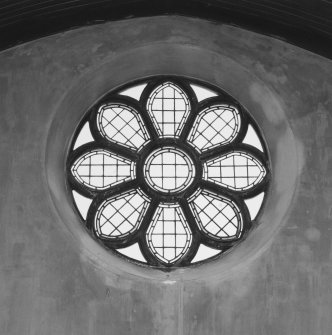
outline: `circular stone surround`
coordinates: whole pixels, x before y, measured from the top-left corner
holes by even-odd
[[[279,230],[292,201],[301,164],[297,155],[297,145],[279,97],[263,78],[258,77],[247,71],[248,66],[243,57],[231,57],[226,53],[230,50],[234,56],[238,55],[238,50],[232,47],[234,36],[228,41],[228,34],[222,34],[222,45],[216,46],[215,41],[204,36],[204,47],[197,47],[197,41],[186,44],[174,42],[169,43],[168,38],[144,35],[148,41],[148,45],[133,45],[127,41],[135,42],[129,32],[131,25],[122,30],[127,42],[124,49],[118,48],[101,64],[99,61],[78,77],[54,110],[45,152],[46,156],[45,160],[48,186],[54,205],[64,227],[69,234],[70,241],[76,241],[82,256],[92,262],[104,275],[131,275],[151,279],[165,280],[222,279],[238,273],[244,263],[247,264],[263,252],[268,244]],[[199,267],[181,268],[170,273],[150,270],[149,266],[137,266],[131,262],[124,262],[116,253],[112,253],[88,235],[82,225],[71,195],[68,191],[68,184],[64,181],[63,173],[74,132],[79,122],[83,120],[87,107],[94,105],[97,100],[111,90],[117,90],[125,83],[132,82],[140,78],[146,78],[161,73],[177,74],[191,78],[199,78],[225,90],[237,98],[248,108],[255,119],[262,127],[269,150],[273,175],[271,182],[268,200],[264,203],[264,211],[256,218],[257,222],[268,222],[268,225],[261,225],[238,246],[221,261],[209,262]],[[199,34],[196,24],[185,22],[187,29],[178,31],[188,31],[192,29]],[[213,25],[201,22],[213,31],[221,32]],[[248,56],[250,51],[243,42],[242,52]],[[183,19],[175,22],[175,26],[183,25]],[[86,44],[86,54],[92,49]],[[183,57],[186,56],[186,66],[183,66]],[[154,22],[158,26],[160,18]],[[109,38],[109,30],[107,30],[107,41]],[[228,44],[225,49],[225,39]],[[272,100],[272,104],[265,103]],[[139,61],[141,66],[136,66]]]
[[[195,167],[189,156],[181,150],[174,147],[163,147],[152,152],[148,157],[144,166],[144,173],[149,186],[158,191],[166,193],[173,193],[184,190],[191,184],[195,175]]]

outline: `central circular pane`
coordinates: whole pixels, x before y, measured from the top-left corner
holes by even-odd
[[[189,156],[186,153],[179,149],[174,147],[163,147],[152,152],[148,157],[144,166],[144,173],[149,186],[158,191],[166,193],[172,193],[182,191],[188,187],[192,183],[195,173],[195,168],[193,163]]]

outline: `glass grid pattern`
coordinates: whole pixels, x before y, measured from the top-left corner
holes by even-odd
[[[100,132],[109,141],[123,145],[132,149],[139,150],[142,146],[148,142],[149,138],[146,128],[139,114],[132,108],[123,104],[109,104],[101,107],[98,112],[97,119],[97,125]]]
[[[203,101],[194,108],[199,111],[195,119],[188,118],[191,108],[187,93],[171,81],[166,81],[151,91],[147,98],[146,112],[152,122],[145,124],[139,112],[125,103],[110,102],[94,108],[96,128],[90,128],[95,142],[86,144],[83,153],[71,160],[70,173],[73,178],[82,185],[81,189],[73,182],[73,188],[80,192],[85,187],[96,192],[85,194],[91,197],[93,215],[88,215],[89,225],[97,236],[111,247],[113,242],[122,243],[118,248],[128,248],[138,241],[139,249],[143,251],[148,264],[150,256],[160,266],[171,267],[174,263],[187,265],[194,257],[199,245],[208,248],[208,240],[212,238],[214,243],[231,243],[240,239],[247,220],[242,211],[247,201],[239,202],[234,200],[244,196],[239,191],[250,190],[256,185],[263,182],[268,173],[265,163],[251,153],[251,148],[236,150],[236,140],[243,122],[248,122],[247,118],[241,119],[242,114],[234,106],[220,102],[200,110],[200,105],[207,106]],[[148,134],[153,134],[156,129],[158,134],[158,147],[148,152],[150,138]],[[112,144],[109,150],[98,148],[99,138],[96,131]],[[179,137],[188,120],[193,123],[186,140]],[[233,150],[226,154],[219,154],[221,145],[226,149],[229,144]],[[202,152],[209,150],[214,158],[206,161]],[[202,165],[198,168],[203,170],[203,176],[196,176],[198,164]],[[139,102],[142,106],[147,96],[143,94]],[[136,175],[136,169],[140,169],[138,175],[144,177],[144,183]],[[222,188],[218,189],[218,185],[228,188],[226,197]],[[137,260],[144,258],[143,254],[131,257]],[[212,186],[203,183],[204,180],[217,184]],[[122,147],[129,148],[136,152],[131,153]],[[108,147],[103,140],[102,147]],[[193,147],[189,151],[187,143]],[[169,137],[174,138],[170,145]],[[195,223],[198,230],[192,229]],[[184,192],[191,184],[193,187]],[[151,196],[152,189],[156,197]],[[78,149],[73,149],[76,155]],[[258,135],[256,141],[261,139]],[[179,142],[187,144],[182,146]],[[245,193],[252,196],[256,194]]]
[[[71,169],[73,175],[79,182],[92,189],[103,190],[122,182],[131,180],[135,178],[135,163],[120,156],[101,149],[93,150],[86,153],[77,159],[74,163]]]
[[[239,152],[233,152],[226,155],[207,162],[204,167],[205,172],[204,174],[204,178],[218,184],[233,190],[246,190],[261,182],[266,175],[266,171],[263,165],[255,158],[248,153],[237,151]]]
[[[170,82],[166,82],[156,88],[151,94],[148,100],[147,105],[148,112],[160,137],[179,137],[190,111],[190,105],[189,100],[185,93],[176,85]]]
[[[189,248],[192,241],[192,234],[188,224],[185,219],[184,215],[179,205],[173,204],[160,204],[156,211],[146,235],[148,245],[153,254],[162,261],[166,263],[173,263],[185,255]]]
[[[214,193],[200,190],[190,199],[189,203],[199,227],[205,233],[215,238],[226,240],[237,238],[240,236],[242,229],[242,217],[239,208],[232,201]]]
[[[213,105],[203,110],[197,117],[192,130],[188,138],[188,140],[197,150],[202,151],[208,150],[220,145],[224,145],[233,141],[233,140],[237,135],[239,131],[241,122],[238,110],[234,107],[227,105]]]
[[[149,156],[144,167],[144,174],[148,183],[157,190],[168,193],[181,191],[190,185],[195,173],[195,168],[193,163],[189,157],[185,153],[178,149],[169,146],[168,148],[158,149]]]
[[[110,238],[123,237],[138,229],[147,210],[150,199],[140,190],[134,190],[106,200],[99,206],[95,218],[95,228],[97,235],[106,238]]]

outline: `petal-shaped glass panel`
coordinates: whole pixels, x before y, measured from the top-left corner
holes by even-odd
[[[102,149],[95,149],[84,154],[75,161],[71,168],[71,172],[77,181],[92,189],[103,190],[125,181],[131,180],[135,178],[135,163],[125,158]]]
[[[242,229],[242,217],[238,208],[232,201],[219,195],[209,192],[200,190],[189,199],[189,204],[193,212],[198,225],[201,230],[210,236],[224,240],[230,240],[238,238],[240,236]]]
[[[97,127],[101,134],[109,141],[120,144],[135,150],[140,149],[149,139],[149,137],[142,120],[140,116],[135,109],[126,105],[113,103],[113,104],[104,105],[98,110],[97,117]]]
[[[167,263],[173,263],[181,258],[188,250],[192,242],[192,233],[180,207],[176,204],[161,204],[157,209],[152,220],[152,222],[148,228],[146,238],[151,252],[161,261]]]
[[[257,159],[248,153],[239,151],[235,151],[228,154],[209,161],[204,164],[204,179],[208,180],[233,190],[245,190],[249,189],[262,181],[266,174],[266,169]]]
[[[145,194],[144,194],[139,190],[134,190],[103,201],[96,212],[94,224],[95,231],[98,236],[105,238],[116,238],[123,237],[137,230],[140,226],[148,207],[150,201]]]
[[[170,82],[166,82],[154,89],[149,98],[147,104],[147,109],[149,114],[160,137],[179,137],[184,125],[190,111],[190,106],[189,99],[180,87]]]
[[[224,145],[229,143],[236,137],[239,132],[241,121],[239,112],[235,107],[227,105],[213,105],[200,112],[195,121],[193,128],[188,137],[188,142],[201,152],[215,147],[219,145]]]

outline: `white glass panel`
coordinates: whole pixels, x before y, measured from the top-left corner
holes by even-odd
[[[146,260],[140,250],[138,243],[136,243],[132,245],[131,246],[119,249],[117,249],[118,252],[126,256],[135,260],[140,261],[146,263]]]
[[[127,89],[120,92],[119,94],[131,97],[136,100],[139,100],[143,91],[147,84],[145,83]]]
[[[221,251],[216,249],[214,249],[204,245],[205,244],[200,244],[200,245],[196,254],[191,263],[194,263],[205,260],[214,256],[221,254]]]
[[[256,217],[262,205],[264,199],[265,193],[263,192],[252,198],[244,200],[246,205],[247,205],[250,215],[250,216],[253,221]]]
[[[105,138],[112,142],[137,150],[149,141],[149,137],[142,120],[138,113],[132,108],[123,104],[109,104],[101,107],[98,112],[97,119],[97,125],[100,132]]]
[[[89,122],[86,122],[82,128],[76,140],[73,148],[74,150],[79,147],[87,143],[95,141],[91,133],[89,125]]]
[[[105,150],[98,150],[93,150],[79,157],[74,163],[71,169],[73,176],[81,183],[92,189],[104,190],[112,186],[135,178],[135,163],[128,160],[115,154],[109,152]]]
[[[191,86],[195,93],[198,101],[199,102],[208,98],[212,97],[217,96],[217,93],[211,90],[198,85],[193,84],[189,85]]]
[[[83,196],[77,192],[73,190],[72,192],[75,203],[81,215],[84,220],[86,219],[89,208],[92,202],[92,199],[88,198]]]
[[[190,105],[189,100],[185,93],[176,85],[170,82],[166,82],[156,88],[151,94],[147,103],[147,109],[157,131],[160,137],[179,137],[184,125],[190,110]]]
[[[146,238],[147,238],[148,245],[151,251],[157,258],[166,263],[173,263],[182,257],[188,250],[192,242],[192,235],[188,224],[186,221],[182,211],[178,205],[170,204],[161,204],[157,209],[155,213],[151,224],[148,229]]]
[[[188,138],[188,142],[201,152],[218,146],[227,144],[233,141],[233,140],[238,134],[240,127],[240,116],[238,110],[234,107],[226,105],[215,105],[203,110],[198,116]]]
[[[254,146],[255,147],[262,152],[264,151],[260,140],[256,132],[252,126],[250,125],[249,124],[248,129],[245,138],[244,137],[243,143]]]
[[[236,151],[207,162],[204,165],[204,179],[234,190],[245,190],[249,189],[262,181],[266,174],[266,171],[264,167],[258,160],[248,153]]]
[[[227,240],[231,239],[235,239],[240,236],[242,229],[242,217],[238,208],[233,202],[228,199],[207,191],[199,191],[191,198],[189,203],[200,229],[209,235],[213,237]]]
[[[151,153],[146,162],[144,169],[145,178],[151,187],[159,191],[167,193],[176,192],[183,190],[190,185],[194,177],[195,172],[195,168],[193,163],[189,157],[185,153],[178,149],[171,147],[164,147]]]
[[[106,238],[122,237],[127,235],[138,229],[143,219],[148,206],[149,200],[141,191],[133,190],[132,191],[104,201],[98,208],[95,219],[95,228],[97,235]]]

